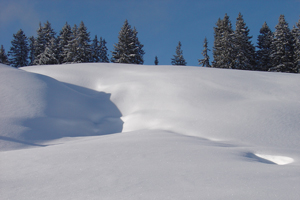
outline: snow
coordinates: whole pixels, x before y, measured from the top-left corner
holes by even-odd
[[[254,154],[259,157],[275,163],[279,165],[284,165],[289,164],[295,161],[294,160],[294,159],[289,157],[281,156],[266,155],[260,154]]]
[[[81,64],[35,66],[16,69],[0,64],[0,114],[0,185],[1,199],[173,199],[298,199],[300,195],[300,136],[299,132],[300,128],[300,76],[295,74],[260,72],[180,66],[151,66],[120,64]]]

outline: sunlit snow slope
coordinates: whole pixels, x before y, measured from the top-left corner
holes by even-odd
[[[300,137],[299,131],[300,127],[300,76],[296,74],[270,73],[201,68],[193,67],[124,65],[120,64],[77,64],[73,65],[44,66],[28,67],[24,69],[27,71],[48,75],[60,81],[111,94],[111,100],[121,112],[124,123],[123,132],[147,129],[158,129],[171,131],[186,135],[204,137],[214,140],[237,140],[250,144],[281,147],[286,148],[299,147]]]
[[[0,65],[0,113],[0,189],[1,199],[151,199],[283,199],[299,199],[300,193],[300,75],[294,74],[259,72],[193,67],[167,66],[150,66],[119,64],[72,64],[68,65],[35,66],[18,69]]]

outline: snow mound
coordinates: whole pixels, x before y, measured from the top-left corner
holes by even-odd
[[[186,135],[223,140],[235,140],[244,144],[282,148],[298,148],[300,144],[300,125],[299,121],[300,115],[300,86],[300,76],[296,74],[273,73],[196,67],[178,66],[148,66],[124,64],[98,64],[81,64],[46,66],[35,66],[23,68],[27,71],[43,74],[54,78],[60,81],[90,89],[111,94],[111,100],[118,108],[122,114],[121,118],[124,122],[123,132],[152,129],[157,130],[166,130]]]
[[[122,131],[123,122],[120,118],[121,114],[117,108],[110,100],[110,94],[102,92],[97,92],[90,89],[75,85],[60,82],[47,76],[30,73],[4,65],[0,65],[0,85],[1,91],[0,114],[0,150],[10,149],[28,146],[40,146],[42,141],[56,139],[64,137],[85,136],[106,134],[118,132]]]

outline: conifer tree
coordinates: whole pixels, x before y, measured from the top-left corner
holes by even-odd
[[[90,62],[91,58],[91,51],[90,44],[89,44],[91,40],[90,39],[90,34],[87,30],[87,28],[81,20],[77,33],[77,42],[78,50],[76,58],[73,62],[78,62],[82,63],[86,62]]]
[[[59,62],[57,58],[56,52],[57,46],[55,38],[52,38],[49,45],[48,43],[47,46],[45,48],[44,52],[39,55],[38,56],[36,60],[38,63],[35,64],[40,65],[44,65],[55,64],[59,64]]]
[[[128,22],[129,21],[125,20],[124,24],[121,29],[119,33],[118,39],[118,43],[114,45],[114,51],[112,52],[112,56],[111,61],[115,63],[131,63],[130,60],[130,49],[132,48],[130,45],[132,36],[132,32],[131,27]]]
[[[273,34],[266,22],[265,22],[260,30],[260,35],[258,36],[257,49],[258,47],[257,54],[257,67],[256,69],[260,71],[267,71],[272,67],[271,56],[271,45],[273,38]]]
[[[96,62],[96,63],[100,61],[100,45],[96,34],[95,37],[92,42],[91,47],[91,62]]]
[[[219,68],[221,66],[222,50],[221,42],[222,36],[221,27],[222,29],[222,19],[221,21],[220,17],[216,23],[216,27],[214,27],[214,40],[213,53],[213,57],[214,59],[212,63],[212,67]]]
[[[6,53],[5,52],[5,48],[4,50],[3,45],[1,45],[0,52],[0,63],[4,64],[9,65],[8,57]]]
[[[133,51],[132,49],[133,53],[131,57],[132,59],[132,61],[131,62],[135,64],[142,64],[144,63],[143,56],[145,53],[143,49],[144,44],[143,46],[138,39],[137,35],[138,33],[135,27],[134,28],[132,32],[133,34]]]
[[[28,51],[29,53],[28,44],[28,40],[23,31],[21,29],[15,34],[13,34],[14,39],[11,42],[12,46],[10,49],[9,53],[10,57],[9,61],[13,67],[17,67],[16,68],[29,65],[28,64]]]
[[[244,21],[243,17],[240,12],[239,14],[236,23],[236,29],[234,33],[234,49],[235,53],[234,68],[236,69],[251,70],[255,69],[256,64],[255,63],[255,48],[251,42],[251,40],[252,36],[249,36],[249,30]]]
[[[32,36],[28,38],[29,40],[29,64],[30,66],[33,65],[35,59],[34,54],[35,56],[35,38]]]
[[[274,37],[271,45],[272,53],[271,52],[272,63],[273,67],[269,69],[270,71],[287,72],[296,72],[293,57],[294,59],[293,42],[293,38],[291,32],[285,19],[284,15],[280,15],[278,24],[275,27]]]
[[[72,39],[72,33],[71,26],[66,22],[59,34],[59,38],[58,49],[59,53],[58,57],[59,63],[63,63],[65,58],[66,56],[67,58],[68,49],[67,47],[69,43]]]
[[[208,45],[207,38],[205,37],[203,46],[204,48],[202,52],[202,54],[204,58],[202,59],[198,59],[199,65],[201,65],[203,67],[211,67],[210,62],[209,64],[209,59],[210,59],[208,54],[209,48],[208,50]]]
[[[45,51],[46,46],[48,46],[48,48],[52,47],[51,43],[53,42],[52,38],[53,40],[54,38],[56,43],[56,38],[55,38],[56,34],[54,30],[53,30],[49,21],[47,21],[42,28],[41,23],[39,24],[39,28],[37,31],[37,38],[35,42],[35,51],[34,58],[35,56],[34,64],[37,65],[39,64],[37,63],[42,63],[41,61],[37,60],[37,59],[41,58],[40,54],[44,53]],[[57,53],[54,49],[50,50],[54,52]],[[55,56],[58,57],[58,55]]]
[[[135,28],[133,30],[126,19],[119,33],[118,39],[118,43],[114,45],[114,51],[112,52],[112,56],[111,61],[115,63],[119,63],[138,64],[143,64],[144,60],[143,61],[143,56],[145,53],[143,49],[142,50],[143,46],[139,41],[137,35],[138,33]]]
[[[181,50],[181,46],[182,46],[180,41],[179,40],[178,46],[176,48],[176,55],[172,55],[175,57],[170,60],[172,60],[171,63],[173,65],[181,65],[185,66],[187,64],[183,56],[183,51]]]
[[[107,54],[108,48],[106,47],[106,43],[107,43],[104,38],[103,40],[101,36],[100,38],[99,47],[100,52],[98,53],[100,53],[99,57],[100,55],[100,60],[98,61],[105,63],[109,63],[108,52]]]
[[[296,25],[297,26],[293,26],[292,32],[293,38],[294,57],[294,64],[295,72],[299,72],[300,66],[300,20],[299,20]]]
[[[44,36],[43,40],[44,38],[44,44],[46,48],[46,45],[50,46],[50,44],[54,41],[51,39],[56,38],[56,34],[54,30],[53,30],[49,21],[47,21],[42,28],[42,31]]]
[[[157,65],[158,65],[159,61],[158,62],[158,57],[156,55],[155,58],[154,64]]]
[[[71,37],[69,41],[68,40],[68,44],[64,46],[62,54],[63,56],[63,63],[75,63],[78,59],[77,60],[78,52],[77,37],[78,29],[76,24],[74,24],[74,25],[71,31],[72,31]]]
[[[40,55],[40,54],[44,52],[44,48],[45,44],[44,39],[44,34],[43,29],[40,21],[39,26],[39,28],[37,30],[37,37],[34,42],[34,57],[33,55],[34,61],[30,63],[34,66],[37,61],[34,60]]]
[[[234,44],[234,36],[233,32],[232,25],[227,14],[226,13],[223,19],[224,20],[219,19],[216,24],[216,26],[214,29],[214,36],[215,38],[213,50],[213,55],[214,59],[213,63],[213,67],[220,68],[234,68],[235,53]]]

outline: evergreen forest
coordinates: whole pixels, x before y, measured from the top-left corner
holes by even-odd
[[[2,44],[0,50],[0,63],[10,65],[17,68],[23,66],[74,63],[95,63],[102,62],[106,63],[110,62],[117,63],[140,64],[144,63],[143,57],[145,53],[143,49],[144,45],[138,40],[138,31],[129,24],[126,19],[118,35],[118,43],[114,44],[110,59],[105,39],[96,35],[91,40],[91,35],[82,21],[77,27],[76,23],[72,28],[67,22],[57,34],[52,28],[50,22],[39,24],[36,37],[27,37],[21,29],[15,34],[13,34],[10,50],[6,53]],[[271,71],[280,72],[299,73],[300,59],[300,20],[290,29],[288,24],[285,19],[284,15],[280,15],[279,19],[273,33],[265,21],[256,40],[256,45],[253,44],[252,36],[249,35],[250,30],[247,26],[241,13],[238,14],[234,30],[228,15],[226,13],[223,19],[218,19],[214,28],[214,40],[212,50],[213,59],[210,63],[210,58],[208,54],[208,42],[206,38],[204,39],[201,59],[198,59],[199,66],[206,67],[262,71]],[[171,65],[188,65],[183,56],[182,45],[179,41],[175,51],[175,55],[171,59]],[[154,64],[158,65],[159,61],[156,55],[154,59]]]

